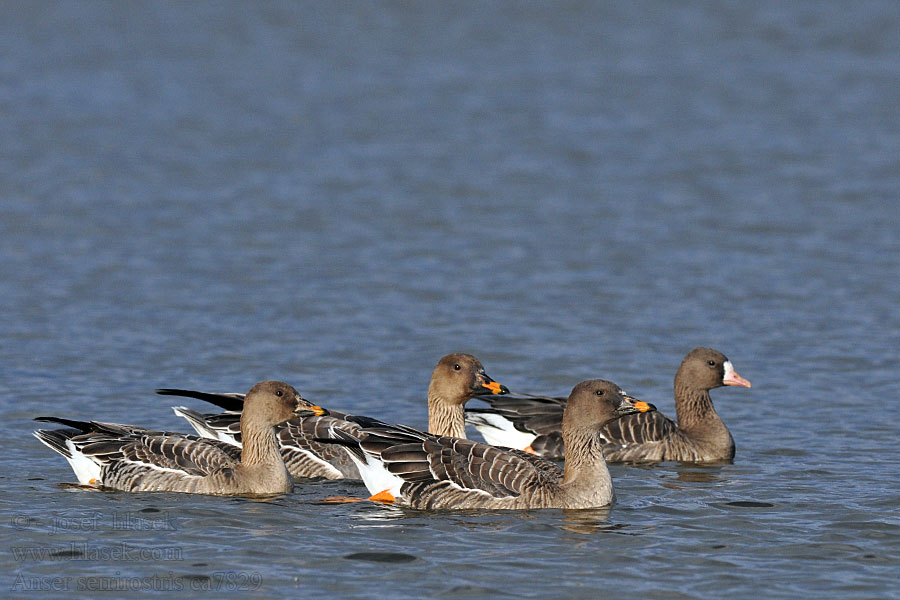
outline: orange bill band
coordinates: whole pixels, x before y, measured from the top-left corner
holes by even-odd
[[[498,383],[481,371],[476,374],[474,385],[472,391],[477,394],[483,394],[487,392],[494,395],[508,394],[510,389]]]
[[[492,382],[482,384],[484,388],[490,390],[492,394],[502,394],[502,388],[500,384],[495,381],[490,381]]]
[[[647,412],[651,410],[651,405],[644,401],[639,400],[635,400],[633,404],[634,408],[640,412]]]
[[[317,405],[313,405],[310,410],[312,411],[315,416],[321,416],[327,414],[327,411],[323,408]]]

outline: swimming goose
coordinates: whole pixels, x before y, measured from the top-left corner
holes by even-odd
[[[735,449],[733,438],[714,408],[709,393],[710,389],[722,386],[752,387],[750,382],[739,375],[725,355],[711,348],[697,347],[685,356],[675,376],[675,402],[677,422],[658,412],[638,414],[611,423],[601,431],[606,459],[611,462],[648,462],[665,461],[712,462],[733,460]],[[563,458],[565,451],[561,431],[562,415],[566,405],[566,399],[535,396],[510,396],[500,399],[478,397],[491,404],[491,408],[467,409],[466,420],[476,427],[488,443],[522,448],[548,458]]]
[[[329,479],[359,479],[360,475],[354,463],[342,448],[316,441],[334,437],[337,429],[353,435],[360,429],[359,422],[372,423],[376,420],[329,410],[327,416],[310,416],[295,418],[276,428],[276,434],[286,466],[294,477],[321,477]],[[490,378],[477,358],[469,354],[455,353],[443,357],[434,368],[428,388],[429,431],[437,434],[465,437],[464,404],[477,394],[506,394],[508,389]],[[241,445],[240,415],[243,399],[241,394],[228,393],[218,394],[179,389],[164,388],[156,390],[158,394],[190,397],[207,401],[226,409],[225,413],[203,414],[184,407],[174,407],[175,413],[187,419],[199,435],[220,440],[237,445]]]
[[[343,450],[317,443],[316,439],[330,437],[335,428],[357,428],[351,416],[341,412],[328,410],[325,415],[297,417],[275,428],[275,433],[282,457],[289,472],[295,478],[359,479],[358,470]],[[223,413],[202,414],[186,407],[173,407],[175,414],[186,419],[201,437],[216,440],[237,448],[241,447],[242,441],[240,420],[245,395],[236,393],[208,393],[188,390],[164,388],[156,390],[158,394],[191,397],[206,401],[226,409]]]
[[[161,491],[227,495],[268,495],[289,493],[292,488],[292,479],[281,457],[273,428],[303,411],[323,414],[323,410],[305,400],[288,384],[275,381],[264,381],[254,386],[245,396],[243,413],[240,418],[245,443],[241,449],[218,441],[172,433],[147,430],[139,427],[105,423],[76,421],[51,417],[41,417],[35,420],[64,424],[72,428],[59,430],[38,430],[34,434],[40,441],[67,459],[81,483],[128,491]]]
[[[600,434],[602,427],[624,415],[655,410],[654,406],[627,396],[616,384],[603,380],[591,380],[577,384],[569,397],[562,422],[562,432],[568,451],[564,468],[546,459],[514,449],[497,447],[458,438],[428,434],[403,426],[363,427],[355,436],[341,431],[332,442],[344,446],[357,464],[373,500],[387,501],[422,509],[472,509],[588,508],[606,506],[614,501],[613,485],[603,456]]]

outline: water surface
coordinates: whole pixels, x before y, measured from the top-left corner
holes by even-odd
[[[30,586],[97,597],[102,590],[158,589],[160,596],[241,591],[246,597],[524,598],[899,597],[900,536],[897,404],[900,337],[900,238],[896,224],[900,145],[897,15],[895,3],[633,3],[608,6],[576,2],[559,5],[324,5],[7,3],[0,10],[0,235],[2,499],[4,589],[25,598]],[[322,497],[363,492],[351,482],[303,482],[291,495],[270,501],[82,491],[66,463],[32,438],[33,417],[46,414],[185,428],[151,390],[164,385],[241,392],[262,378],[282,378],[325,405],[424,427],[424,393],[431,367],[448,351],[475,352],[494,378],[515,390],[563,394],[581,379],[603,376],[673,415],[672,378],[683,355],[698,344],[723,350],[754,388],[716,390],[712,397],[738,443],[734,465],[612,466],[619,502],[612,510],[428,513],[369,504],[323,505]]]

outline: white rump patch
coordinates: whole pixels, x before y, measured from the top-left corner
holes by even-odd
[[[73,458],[66,458],[73,470],[79,482],[84,485],[97,484],[101,482],[101,465],[82,453],[70,440],[66,440],[66,445]]]
[[[376,457],[366,454],[366,462],[362,463],[356,455],[349,451],[347,452],[357,466],[363,481],[372,496],[386,490],[396,499],[401,499],[401,488],[404,482],[402,478],[389,472],[382,461]]]
[[[521,450],[531,445],[537,436],[532,433],[528,433],[517,430],[512,422],[504,417],[491,413],[470,413],[466,415],[468,422],[474,426],[482,436],[487,444],[517,449]]]

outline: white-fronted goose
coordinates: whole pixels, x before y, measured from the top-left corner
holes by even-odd
[[[317,441],[334,437],[336,429],[353,435],[360,429],[360,421],[369,424],[379,421],[330,410],[326,416],[311,416],[295,418],[276,428],[276,434],[285,463],[294,477],[321,477],[329,479],[359,479],[360,475],[354,463],[343,449]],[[437,434],[465,437],[464,403],[477,394],[506,394],[509,390],[490,378],[477,358],[469,354],[455,353],[443,357],[434,368],[428,388],[428,407],[429,431]],[[235,393],[221,394],[166,388],[157,390],[158,394],[191,397],[207,401],[226,409],[225,413],[202,414],[184,407],[174,407],[175,412],[189,421],[199,435],[241,445],[240,418],[243,396]]]
[[[355,436],[339,431],[334,442],[344,446],[356,462],[373,499],[391,502],[422,509],[483,509],[586,508],[606,506],[614,501],[613,485],[604,459],[599,437],[601,428],[624,415],[654,410],[653,406],[629,397],[613,383],[602,380],[589,380],[576,385],[569,397],[562,424],[568,452],[564,469],[546,459],[514,449],[502,448],[458,438],[428,434],[403,426],[363,427]]]
[[[43,443],[66,458],[81,483],[128,491],[160,491],[228,495],[270,495],[291,492],[292,480],[281,457],[273,428],[303,411],[322,414],[322,409],[306,401],[288,384],[275,381],[264,381],[254,386],[246,395],[241,423],[245,443],[241,449],[218,441],[167,432],[152,431],[132,426],[44,417],[35,420],[64,424],[73,429],[37,430],[34,435]]]
[[[728,461],[734,457],[735,447],[731,434],[715,410],[709,394],[710,389],[722,386],[751,387],[750,382],[739,375],[725,355],[714,349],[697,347],[685,356],[675,376],[675,402],[677,422],[658,412],[638,414],[612,422],[601,431],[606,459],[611,462],[645,462],[668,461],[704,462]],[[561,434],[562,416],[567,399],[536,396],[507,396],[503,398],[478,397],[491,404],[490,408],[475,408],[466,410],[466,420],[478,429],[488,443],[522,448],[548,458],[562,458],[566,449]]]

